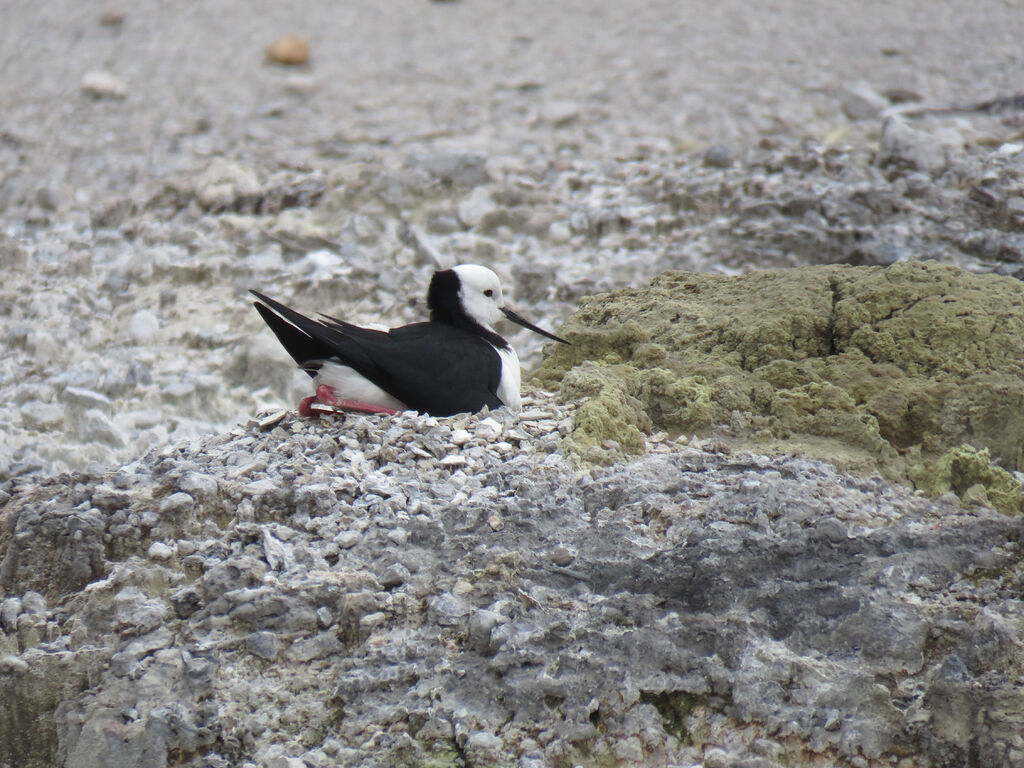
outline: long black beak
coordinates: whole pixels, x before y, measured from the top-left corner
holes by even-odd
[[[555,341],[566,344],[571,343],[532,324],[511,310],[505,307],[501,307],[500,311],[504,314],[506,318],[540,335]]]

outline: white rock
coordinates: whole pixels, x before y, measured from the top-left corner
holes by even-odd
[[[497,206],[486,186],[479,186],[474,188],[473,192],[459,203],[457,210],[459,220],[467,227],[476,227],[486,214],[496,210]]]
[[[130,320],[128,329],[129,333],[135,342],[141,344],[152,342],[154,338],[160,329],[160,322],[154,313],[147,309],[143,309],[135,313]]]
[[[554,100],[545,103],[541,108],[540,117],[541,120],[554,126],[564,126],[574,121],[579,118],[581,110],[579,104],[573,101],[565,100]]]
[[[467,463],[467,458],[461,455],[453,454],[441,459],[440,464],[445,467],[452,468],[464,467]]]
[[[865,80],[860,80],[855,83],[845,86],[841,95],[841,107],[846,116],[852,120],[861,120],[874,118],[890,106],[890,102],[878,92]]]
[[[115,448],[124,447],[127,442],[124,434],[106,414],[98,409],[93,408],[85,411],[82,416],[78,426],[78,434],[83,442],[92,443],[102,443]]]
[[[108,396],[90,389],[71,386],[64,388],[61,398],[68,404],[82,408],[101,408],[108,407],[113,403]]]
[[[451,439],[454,445],[461,446],[468,442],[472,438],[471,433],[467,430],[462,428],[453,429]]]
[[[65,415],[65,407],[58,403],[49,403],[33,400],[25,403],[20,407],[20,411],[23,423],[30,428],[43,429],[50,429],[58,427],[63,423]]]
[[[551,240],[556,243],[566,243],[571,239],[572,233],[568,224],[564,222],[553,222],[549,227],[548,235]]]
[[[20,675],[24,674],[28,671],[29,667],[28,663],[23,659],[18,656],[13,655],[9,655],[0,659],[0,671],[7,675]]]
[[[965,140],[963,134],[954,127],[945,127],[929,132],[912,127],[906,120],[896,117],[885,120],[880,141],[879,163],[883,165],[890,162],[896,162],[915,169],[931,173],[938,173],[947,168],[955,157],[963,152]]]
[[[216,210],[231,208],[245,198],[254,198],[262,194],[262,186],[254,173],[250,170],[220,157],[215,157],[208,168],[197,180],[196,193],[198,200],[203,206]]]
[[[99,99],[105,98],[124,99],[127,94],[127,88],[121,80],[106,71],[98,70],[86,72],[80,83],[80,90],[87,95]]]
[[[503,430],[501,423],[491,417],[486,417],[480,421],[475,430],[477,436],[487,441],[493,441],[501,435]]]
[[[167,544],[159,541],[156,541],[151,544],[147,551],[147,554],[151,559],[164,561],[170,558],[174,555],[174,549]]]
[[[334,542],[343,549],[349,549],[355,546],[361,539],[361,533],[354,531],[342,531],[334,538]]]

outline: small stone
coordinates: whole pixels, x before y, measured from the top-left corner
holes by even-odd
[[[29,667],[28,663],[23,659],[17,656],[9,655],[0,659],[0,674],[9,675],[23,675],[28,671]]]
[[[454,454],[452,455],[448,455],[441,459],[440,465],[449,468],[456,468],[465,467],[467,464],[467,458],[461,455]]]
[[[472,228],[479,224],[486,215],[496,210],[498,206],[493,199],[488,188],[484,186],[477,186],[473,192],[459,203],[457,209],[458,218],[465,227]]]
[[[88,410],[82,415],[78,428],[78,433],[81,440],[86,443],[101,443],[114,448],[123,448],[127,443],[125,436],[112,420],[100,410],[94,408]]]
[[[482,439],[490,442],[495,440],[502,434],[503,428],[499,422],[490,416],[480,421],[476,428],[476,435]]]
[[[548,235],[551,240],[556,243],[567,243],[571,238],[572,232],[568,224],[564,222],[554,222],[549,226]]]
[[[964,145],[964,136],[954,128],[937,128],[929,132],[912,127],[906,120],[893,116],[884,122],[881,136],[878,161],[882,167],[891,164],[933,174],[939,173],[949,166],[954,156],[962,153]]]
[[[360,629],[369,630],[383,623],[387,618],[387,614],[383,612],[372,612],[361,617],[359,621]]]
[[[163,561],[171,558],[174,554],[174,548],[163,542],[158,541],[152,543],[148,549],[147,554],[151,559]]]
[[[453,186],[467,188],[474,187],[487,182],[489,178],[486,169],[486,160],[483,156],[471,153],[451,152],[438,152],[421,158],[421,163],[424,169],[444,183]]]
[[[580,116],[581,112],[580,105],[574,101],[564,100],[553,100],[545,103],[541,108],[540,115],[540,119],[544,122],[556,127],[563,127],[568,125],[577,120]]]
[[[864,80],[860,80],[855,83],[845,86],[841,95],[841,107],[845,115],[852,121],[876,118],[880,113],[891,105],[889,101]]]
[[[559,566],[567,566],[575,559],[575,555],[565,547],[560,545],[555,547],[552,551],[552,561]]]
[[[9,634],[15,633],[17,629],[17,619],[22,610],[22,600],[17,597],[11,597],[4,600],[0,605],[0,629]]]
[[[713,747],[705,751],[703,758],[703,768],[727,768],[732,762],[727,752],[721,748]]]
[[[247,650],[254,655],[269,661],[275,660],[280,652],[280,643],[276,634],[269,631],[259,631],[247,635],[245,641]]]
[[[96,99],[124,99],[127,94],[127,89],[123,82],[110,73],[98,70],[86,72],[80,83],[80,89],[83,93]]]
[[[287,66],[302,66],[308,63],[311,53],[311,47],[309,41],[304,37],[292,34],[280,38],[267,47],[265,53],[266,61]]]
[[[220,157],[215,157],[208,168],[200,176],[196,183],[196,198],[203,207],[215,212],[231,209],[246,211],[254,209],[263,193],[262,187],[255,173],[249,169]]]
[[[361,534],[356,531],[342,531],[334,538],[334,542],[342,549],[350,549],[356,545],[361,539]]]
[[[90,409],[94,408],[101,409],[106,408],[112,405],[112,400],[104,394],[90,389],[68,386],[64,390],[61,396],[62,400],[69,404],[77,407]]]
[[[19,409],[23,422],[27,427],[44,430],[57,428],[63,424],[65,413],[65,407],[58,403],[47,403],[36,400],[32,400],[23,404]]]
[[[1024,197],[1018,196],[1010,197],[1006,202],[1007,212],[1013,217],[1017,219],[1024,218]]]
[[[119,27],[123,24],[125,17],[125,13],[123,9],[115,7],[109,7],[104,10],[99,19],[99,22],[102,26],[115,28]]]
[[[504,523],[501,517],[497,514],[493,514],[488,517],[488,524],[492,530],[497,531],[501,531],[504,527]]]
[[[260,429],[266,429],[275,426],[283,420],[287,416],[288,411],[283,409],[271,413],[260,419],[257,423]]]
[[[22,598],[22,612],[34,616],[45,617],[47,613],[47,605],[45,597],[41,593],[34,591],[27,591]]]
[[[381,585],[386,589],[392,589],[408,582],[411,576],[410,570],[400,563],[394,563],[382,575],[380,581]]]
[[[458,446],[462,446],[470,440],[472,436],[468,430],[462,428],[458,428],[452,431],[452,443]]]
[[[730,148],[721,144],[713,144],[706,149],[702,161],[705,166],[721,168],[726,168],[732,165],[733,159],[733,154]]]
[[[135,313],[130,319],[128,329],[129,333],[135,342],[139,344],[151,343],[160,329],[160,321],[154,313],[147,309],[143,309]]]
[[[321,606],[316,612],[318,626],[322,629],[327,629],[333,624],[334,620],[333,616],[328,608]]]

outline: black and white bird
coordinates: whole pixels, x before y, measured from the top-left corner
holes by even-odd
[[[365,328],[325,315],[314,320],[254,290],[255,307],[287,351],[314,380],[316,395],[303,399],[298,409],[303,417],[321,411],[350,410],[373,413],[395,413],[401,410],[414,410],[439,417],[503,406],[521,408],[519,359],[512,346],[493,329],[502,316],[556,342],[570,343],[533,325],[505,306],[499,277],[487,267],[466,264],[434,273],[426,296],[431,320],[382,331]]]

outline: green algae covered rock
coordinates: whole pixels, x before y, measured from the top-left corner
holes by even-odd
[[[567,448],[593,462],[643,450],[641,434],[655,427],[673,434],[714,433],[740,448],[796,453],[826,459],[849,471],[878,472],[934,493],[949,489],[928,468],[945,477],[941,457],[962,445],[974,448],[995,469],[979,475],[991,502],[1006,512],[1019,511],[1019,483],[995,470],[1024,470],[1024,283],[1008,277],[977,275],[933,262],[906,262],[887,267],[822,266],[728,276],[673,272],[656,277],[648,288],[624,290],[587,298],[561,331],[574,345],[558,347],[535,374],[535,383],[583,403]]]

